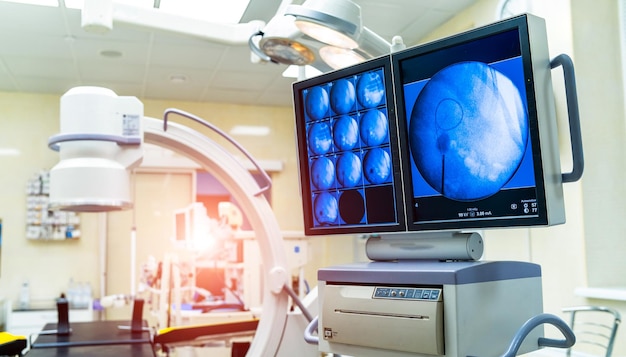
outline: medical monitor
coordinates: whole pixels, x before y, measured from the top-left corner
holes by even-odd
[[[346,68],[295,83],[293,89],[298,153],[302,196],[304,208],[305,234],[310,235],[404,231],[406,228],[401,183],[394,98],[392,94],[392,75],[389,55]]]
[[[312,235],[351,233],[367,234],[427,231],[472,231],[490,228],[546,226],[564,223],[565,214],[550,61],[544,20],[530,15],[523,15],[414,47],[353,66],[294,83],[293,90],[301,190],[304,208],[305,234]]]
[[[544,226],[563,223],[565,218],[555,113],[545,24],[542,19],[529,15],[523,15],[421,46],[414,47],[392,55],[397,112],[408,230],[457,230],[499,227]]]

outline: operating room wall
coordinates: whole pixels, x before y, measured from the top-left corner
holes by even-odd
[[[0,164],[2,168],[2,183],[0,187],[0,215],[3,221],[2,255],[0,259],[0,296],[14,301],[18,299],[21,283],[28,281],[29,285],[31,303],[38,304],[49,302],[66,290],[70,279],[79,282],[89,282],[97,289],[98,267],[98,241],[95,235],[98,220],[82,216],[81,227],[84,236],[76,240],[50,241],[39,241],[27,240],[25,235],[26,199],[26,182],[41,169],[50,169],[58,159],[58,155],[47,147],[48,137],[58,132],[59,96],[16,93],[0,93],[0,111],[2,115],[0,122],[0,147],[14,149],[15,155],[0,155]]]

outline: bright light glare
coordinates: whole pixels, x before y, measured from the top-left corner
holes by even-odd
[[[161,0],[159,6],[159,11],[167,13],[201,20],[213,23],[238,23],[246,10],[250,0],[231,0],[227,1],[207,0]],[[112,2],[143,8],[152,8],[154,4],[154,0],[115,0]],[[65,4],[67,8],[82,9],[84,0],[65,0]],[[49,1],[54,1],[56,7],[57,0],[46,0]],[[28,0],[31,1],[45,1],[43,0]]]
[[[35,5],[54,7],[58,7],[60,5],[59,4],[58,0],[3,0],[1,1],[8,2]]]
[[[0,156],[19,156],[21,152],[18,149],[14,148],[0,148]]]
[[[316,68],[308,65],[305,66],[304,71],[304,78],[300,78],[300,70],[299,66],[294,65],[290,65],[282,74],[283,77],[290,78],[296,78],[301,79],[310,78],[322,74],[322,72]]]
[[[338,69],[348,67],[364,61],[366,59],[358,54],[348,49],[340,48],[332,46],[323,46],[319,51],[321,57],[330,67],[334,69]]]
[[[305,20],[296,20],[295,24],[302,32],[319,41],[330,45],[342,48],[353,49],[357,48],[359,44],[351,37],[343,33],[331,28],[326,25],[322,25],[317,23]]]

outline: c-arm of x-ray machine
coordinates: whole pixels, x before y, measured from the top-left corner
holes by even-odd
[[[195,161],[214,176],[227,188],[249,220],[258,242],[264,270],[264,292],[261,316],[253,341],[248,352],[248,356],[267,356],[281,355],[281,343],[286,325],[294,323],[299,327],[300,331],[294,331],[300,338],[288,338],[290,345],[301,345],[299,350],[315,350],[314,346],[308,345],[301,336],[307,322],[302,314],[289,315],[298,321],[288,321],[289,295],[300,303],[288,284],[291,280],[287,268],[287,259],[283,244],[281,231],[273,212],[263,193],[271,184],[268,177],[266,186],[261,189],[250,173],[233,154],[206,136],[190,128],[167,120],[169,115],[175,114],[198,121],[202,120],[190,114],[172,109],[166,111],[164,121],[143,116],[143,105],[137,98],[118,96],[111,90],[97,87],[77,87],[68,91],[61,99],[61,115],[60,134],[50,137],[49,146],[59,151],[61,160],[51,171],[51,205],[58,209],[88,212],[109,211],[131,206],[128,172],[140,163],[143,152],[140,145],[144,142],[154,144],[181,154]],[[249,157],[260,171],[265,173],[244,149],[233,143]]]

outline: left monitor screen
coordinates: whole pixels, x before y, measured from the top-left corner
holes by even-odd
[[[299,82],[294,84],[294,99],[301,181],[304,205],[305,234],[366,233],[405,230],[405,224],[397,146],[395,112],[393,103],[390,58],[386,56],[362,64]]]

